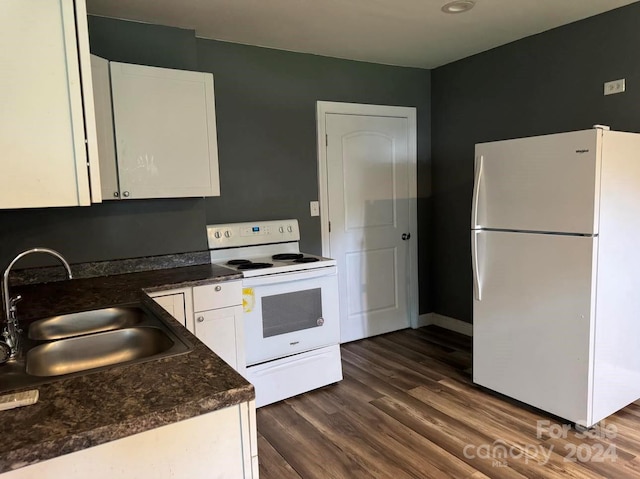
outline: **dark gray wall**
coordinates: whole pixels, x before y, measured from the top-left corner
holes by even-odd
[[[195,38],[193,31],[89,16],[91,52],[111,60],[173,68],[207,71],[214,73],[221,186],[221,197],[201,199],[141,200],[105,203],[85,208],[64,208],[0,211],[2,238],[0,245],[0,264],[7,264],[11,257],[26,248],[41,244],[58,249],[73,262],[80,262],[194,251],[206,249],[205,224],[210,223],[291,218],[298,218],[301,226],[301,249],[318,254],[321,249],[319,218],[309,217],[309,201],[318,199],[315,107],[318,100],[397,105],[418,107],[418,171],[420,258],[420,312],[430,312],[427,243],[429,230],[430,162],[430,71],[365,63],[245,46]]]
[[[322,57],[199,39],[197,43],[199,69],[214,73],[218,130],[218,144],[221,161],[221,197],[206,201],[207,221],[248,221],[257,219],[298,218],[301,228],[301,249],[317,253],[321,251],[320,220],[309,216],[309,201],[318,199],[316,127],[316,100],[411,106],[417,107],[418,141],[419,248],[422,253],[419,258],[420,312],[430,312],[428,266],[427,260],[430,183],[430,72],[426,70],[394,67]]]
[[[431,293],[435,312],[470,322],[472,318],[472,293],[470,247],[470,214],[473,174],[474,144],[480,142],[590,128],[594,124],[606,124],[617,130],[640,132],[640,60],[635,47],[640,44],[640,2],[629,6],[512,43],[502,47],[438,68],[432,72],[433,147],[432,152],[433,197]],[[603,97],[603,82],[626,77],[627,89],[625,94]]]

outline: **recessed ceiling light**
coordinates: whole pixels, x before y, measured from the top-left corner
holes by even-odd
[[[461,13],[468,11],[475,5],[475,0],[458,0],[445,4],[441,9],[443,12],[452,14]]]

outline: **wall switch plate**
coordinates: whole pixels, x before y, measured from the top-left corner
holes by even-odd
[[[608,95],[620,93],[625,92],[626,85],[625,83],[625,79],[621,79],[617,80],[611,81],[604,83],[604,95]]]
[[[311,201],[310,204],[310,213],[312,217],[317,216],[319,216],[319,202],[317,201]]]

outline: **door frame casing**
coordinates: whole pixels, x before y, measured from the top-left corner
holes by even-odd
[[[330,257],[330,242],[328,204],[329,195],[328,190],[326,124],[326,114],[335,114],[406,118],[409,126],[407,151],[409,166],[408,170],[409,206],[409,231],[411,235],[408,247],[409,256],[408,261],[408,305],[409,323],[412,328],[418,328],[419,305],[418,282],[418,262],[417,249],[418,239],[417,216],[417,112],[415,107],[406,107],[322,101],[317,101],[317,136],[318,158],[318,184],[321,228],[322,254]]]

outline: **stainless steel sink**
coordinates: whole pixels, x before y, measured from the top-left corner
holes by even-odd
[[[51,317],[39,320],[32,323],[29,328],[28,337],[34,340],[52,340],[124,328],[134,326],[142,322],[144,314],[140,308],[132,307],[113,307],[103,309],[86,311]]]
[[[35,321],[30,325],[28,337],[23,337],[23,355],[0,366],[0,392],[31,386],[120,366],[154,360],[189,352],[193,347],[174,332],[172,327],[139,305],[127,305],[56,316]]]
[[[26,373],[35,376],[58,376],[132,361],[157,355],[170,349],[175,343],[161,330],[154,327],[137,327],[122,329],[55,341],[37,346],[28,351],[26,361]]]

